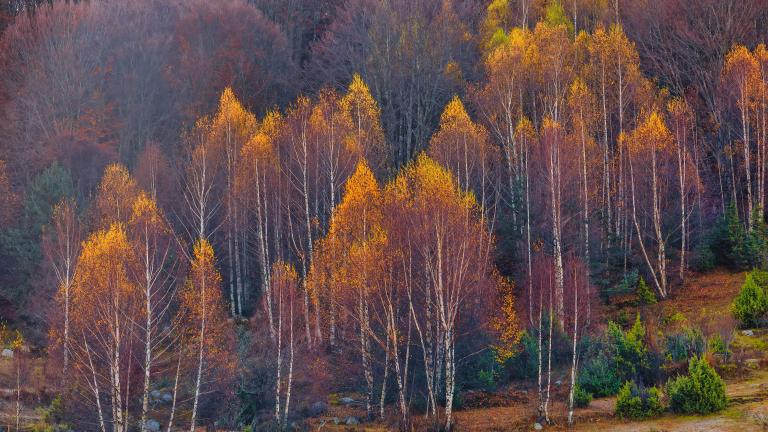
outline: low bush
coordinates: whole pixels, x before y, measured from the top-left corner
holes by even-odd
[[[615,360],[606,356],[605,354],[599,354],[598,356],[591,358],[584,363],[579,374],[578,381],[578,388],[596,397],[601,397],[615,395],[621,387],[621,380],[616,369]]]
[[[706,342],[701,330],[694,328],[685,328],[682,332],[669,335],[666,336],[665,349],[665,357],[668,361],[677,362],[689,359],[693,356],[699,356],[703,355],[706,349]]]
[[[709,351],[713,354],[722,356],[727,359],[730,354],[730,350],[727,344],[720,334],[715,334],[709,341]]]
[[[616,404],[616,415],[622,418],[633,419],[640,419],[657,416],[662,413],[664,409],[661,400],[661,391],[655,387],[646,388],[641,386],[637,386],[634,381],[627,381],[622,387],[618,394]]]
[[[705,358],[694,357],[689,361],[688,375],[680,376],[670,380],[666,386],[666,391],[672,410],[679,413],[690,413],[707,414],[721,410],[726,407],[727,400],[725,392],[725,383]]]
[[[610,321],[605,335],[592,341],[590,346],[586,353],[584,362],[579,375],[577,383],[582,389],[596,397],[610,396],[616,394],[624,382],[633,380],[638,381],[653,382],[658,368],[658,362],[655,355],[650,352],[645,341],[645,329],[638,314],[632,327],[627,332],[623,331],[620,325]]]
[[[574,389],[574,406],[578,408],[583,408],[589,406],[593,398],[592,394],[586,391],[580,386],[576,385]]]
[[[714,225],[712,229],[707,235],[706,246],[702,246],[702,249],[706,248],[710,250],[703,253],[706,258],[710,254],[713,261],[705,263],[705,267],[712,267],[716,265],[724,265],[734,269],[740,269],[745,270],[765,265],[768,254],[768,233],[765,225],[756,208],[751,216],[752,220],[752,230],[746,230],[744,221],[740,220],[736,206],[732,202],[725,213]]]
[[[649,287],[644,278],[640,277],[637,286],[636,292],[638,300],[641,305],[651,305],[657,303],[657,298],[655,292]]]
[[[731,305],[731,310],[735,318],[739,320],[742,326],[747,328],[760,326],[765,324],[768,319],[768,273],[760,270],[754,270],[747,274],[745,281],[741,288],[739,293]]]

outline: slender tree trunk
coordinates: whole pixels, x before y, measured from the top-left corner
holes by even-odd
[[[204,277],[202,281],[201,292],[202,312],[200,330],[199,335],[198,362],[196,374],[194,395],[193,400],[193,405],[190,423],[190,432],[195,432],[196,421],[198,409],[198,405],[201,387],[203,363],[204,343],[206,328],[207,311],[206,310],[207,301],[206,292],[206,286]]]
[[[100,394],[101,394],[97,378],[96,370],[93,363],[91,351],[84,333],[83,338],[85,346],[85,351],[88,358],[92,381],[91,389],[94,395],[99,420],[99,424],[101,432],[106,432],[106,429]]]
[[[281,420],[280,396],[281,390],[281,380],[282,358],[282,335],[283,297],[282,299],[283,293],[281,289],[278,294],[278,306],[277,329],[277,348],[276,352],[277,356],[276,366],[276,379],[275,402],[275,411],[274,415],[276,423],[280,426]]]
[[[389,342],[390,338],[386,336],[385,341],[385,357],[383,374],[379,406],[379,411],[380,419],[383,420],[385,419],[385,403],[386,391],[390,358],[390,344]]]
[[[644,259],[649,269],[657,292],[662,299],[666,298],[666,293],[661,284],[654,265],[652,263],[645,247],[645,245],[637,216],[636,208],[635,187],[633,168],[633,164],[630,158],[629,164],[630,172],[630,184],[633,222],[635,227],[639,245]]]
[[[543,387],[543,363],[542,359],[543,355],[543,298],[541,288],[539,294],[538,323],[537,365],[538,412],[538,417],[543,418],[545,414]]]
[[[368,419],[372,418],[373,378],[370,361],[369,344],[367,330],[367,316],[364,296],[361,292],[360,295],[358,309],[360,324],[361,359],[363,367],[366,384],[366,413]]]
[[[574,308],[573,327],[572,350],[572,358],[569,395],[568,406],[568,425],[573,426],[574,400],[574,395],[576,383],[577,355],[577,344],[578,322],[578,289],[579,283],[575,280],[573,281],[574,293]]]
[[[654,227],[656,236],[658,249],[657,256],[659,276],[659,282],[662,294],[662,298],[666,298],[667,289],[666,282],[667,278],[666,267],[665,240],[663,236],[661,224],[661,218],[660,199],[658,189],[657,162],[656,151],[655,147],[652,151],[652,174]]]
[[[589,208],[587,175],[586,142],[586,134],[584,122],[583,113],[580,113],[581,123],[582,159],[583,203],[582,206],[583,216],[582,214],[584,234],[584,251],[585,261],[588,267],[590,264],[590,252],[589,229],[589,218],[590,220]]]
[[[748,230],[751,231],[753,222],[752,221],[752,215],[753,203],[751,179],[751,154],[750,147],[749,124],[748,97],[746,94],[746,89],[741,89],[741,110],[743,137],[744,155],[744,166],[747,195],[747,212],[746,217]]]
[[[290,306],[290,315],[289,338],[289,362],[287,382],[286,391],[286,395],[283,419],[283,425],[287,425],[291,394],[294,360],[294,314],[293,310],[294,306],[293,297],[291,297]]]
[[[168,423],[168,426],[166,432],[172,432],[173,424],[176,408],[178,392],[178,385],[180,373],[181,356],[179,356],[177,361],[177,365],[174,382],[172,402]]]
[[[454,355],[453,332],[451,328],[445,329],[445,389],[445,409],[446,425],[445,430],[449,432],[452,428],[452,409],[455,379],[455,364]]]

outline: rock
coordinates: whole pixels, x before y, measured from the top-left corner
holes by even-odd
[[[338,417],[334,417],[332,420],[332,421],[334,424],[335,425],[339,425],[340,423],[340,419]]]
[[[360,423],[359,419],[358,418],[353,416],[350,416],[346,418],[345,423],[347,425],[359,425]]]
[[[754,335],[754,334],[753,330],[744,330],[741,332],[743,336],[753,337]]]
[[[343,397],[338,400],[342,403],[342,404],[347,405],[351,404],[355,402],[355,400],[349,397]]]
[[[152,390],[150,393],[150,397],[153,399],[160,399],[161,395],[161,392],[158,390]]]
[[[160,430],[160,424],[157,420],[149,419],[146,425],[146,429],[150,432],[159,432]]]
[[[167,403],[171,403],[173,399],[173,395],[170,393],[166,393],[163,393],[161,397],[164,402]]]
[[[555,383],[555,385],[559,387],[560,386],[562,385],[562,381],[561,380],[557,380]]]
[[[759,369],[760,363],[760,359],[752,358],[745,360],[745,366],[748,368],[755,369]]]
[[[319,401],[310,405],[309,409],[308,410],[308,415],[311,417],[315,417],[324,414],[327,410],[327,405],[323,402]]]
[[[543,430],[543,425],[537,422],[538,423],[534,423],[533,428],[534,426],[534,430]]]
[[[9,358],[9,359],[14,357],[14,353],[13,350],[7,348],[2,350],[2,354],[1,352],[0,355],[4,358]]]

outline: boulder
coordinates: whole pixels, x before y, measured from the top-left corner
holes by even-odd
[[[159,422],[153,419],[149,419],[146,425],[146,429],[150,432],[159,432],[161,427]]]
[[[161,392],[158,390],[152,390],[150,393],[150,397],[155,400],[160,399],[161,395]]]
[[[537,422],[538,423],[534,423],[533,428],[538,431],[539,430],[543,430],[543,425]]]
[[[333,417],[332,421],[334,425],[339,425],[341,421],[340,420],[338,417]]]
[[[310,405],[307,412],[310,417],[315,417],[324,414],[327,410],[327,404],[321,401],[317,401]]]
[[[753,330],[744,330],[740,333],[744,336],[753,337],[754,335],[754,334]]]
[[[10,359],[14,357],[14,351],[10,349],[6,348],[5,350],[4,348],[0,354],[3,358],[7,358]]]
[[[343,397],[339,399],[340,403],[347,405],[351,404],[355,402],[355,400],[349,397]]]
[[[170,393],[165,392],[167,393],[163,393],[161,397],[164,403],[171,403],[173,399],[173,395]]]
[[[359,419],[358,418],[353,416],[350,416],[346,418],[345,423],[347,425],[359,425],[360,423]]]

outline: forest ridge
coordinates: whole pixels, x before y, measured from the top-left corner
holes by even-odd
[[[519,0],[175,0],[79,1],[1,0],[0,15],[0,389],[13,396],[0,400],[0,423],[16,430],[91,431],[302,430],[363,424],[398,430],[464,430],[456,411],[491,405],[496,397],[525,406],[524,427],[573,426],[594,398],[614,397],[616,419],[656,418],[665,412],[707,414],[728,409],[727,385],[768,368],[768,226],[766,220],[768,149],[768,6],[758,0]],[[704,298],[690,279],[737,271],[741,291],[712,299],[720,312],[695,319],[676,310],[682,298]]]

